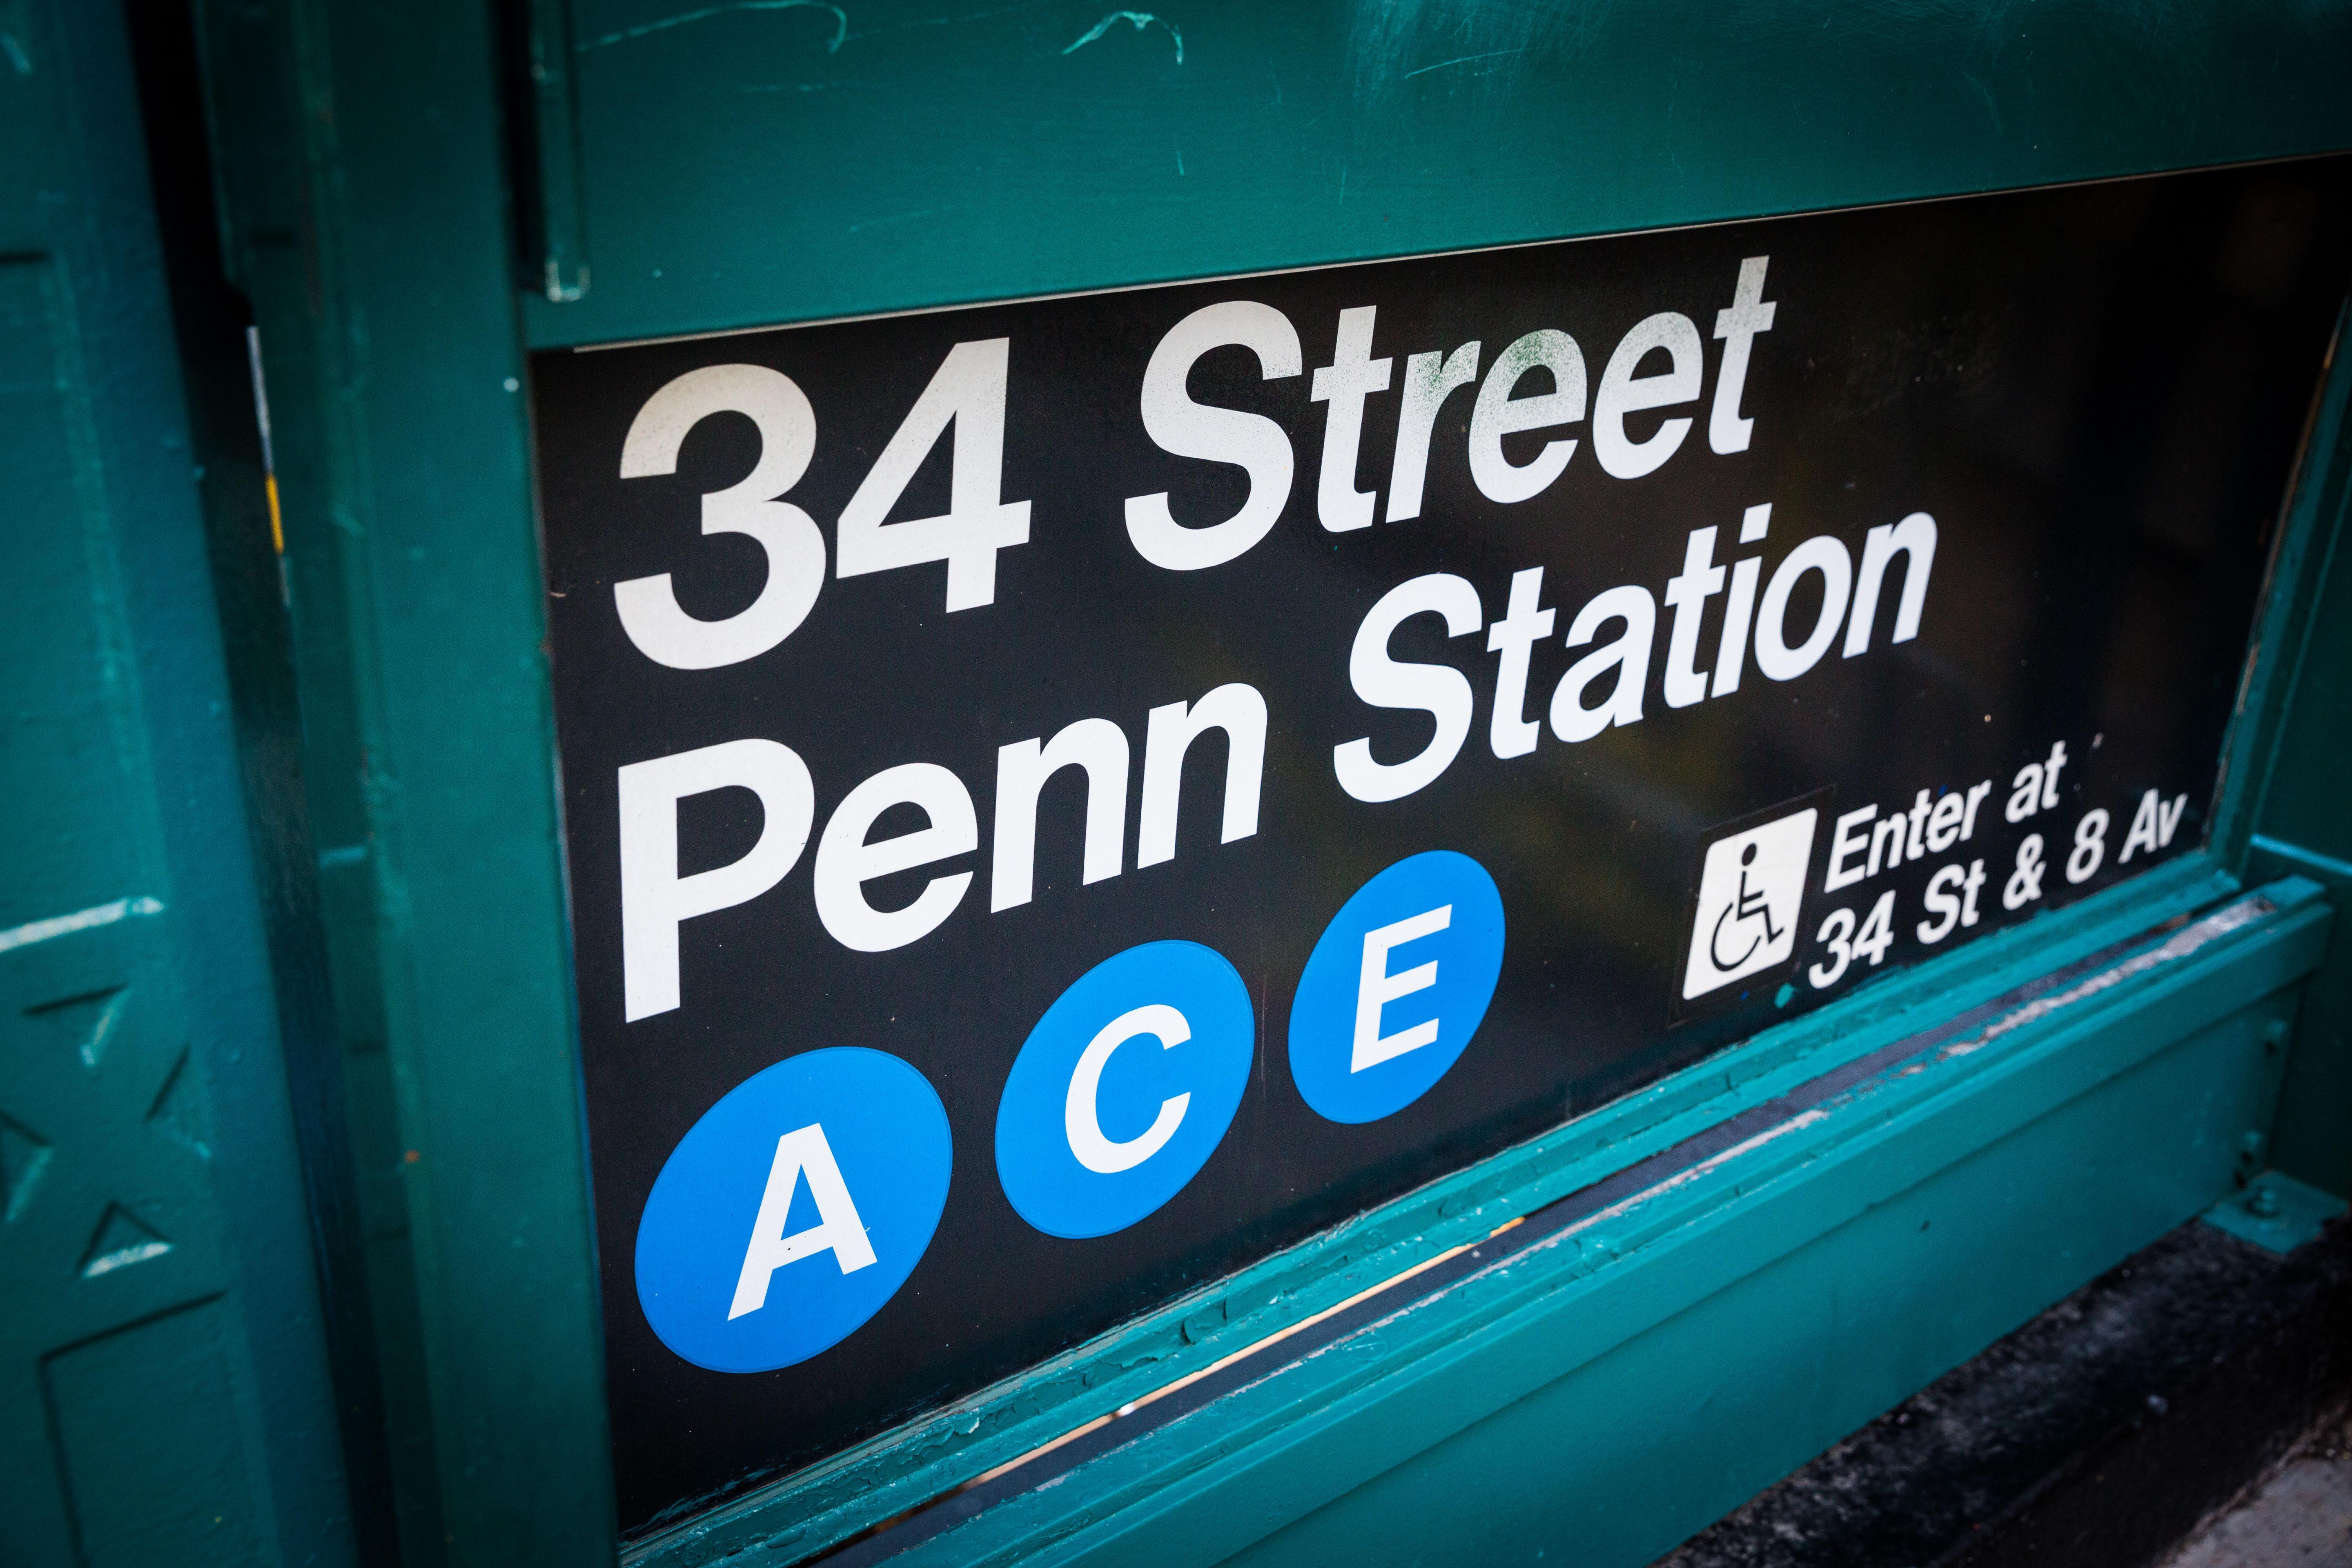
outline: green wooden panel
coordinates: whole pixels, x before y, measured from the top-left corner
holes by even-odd
[[[2352,1192],[2352,937],[2338,933],[2323,967],[2306,989],[2266,1159],[2281,1170],[2338,1197]],[[2300,874],[2321,883],[2340,907],[2352,899],[2352,865],[2273,838],[2257,837],[2251,861],[2263,874]],[[2316,754],[2291,756],[2287,768],[2343,777],[2347,764],[2340,739],[2332,738]]]
[[[0,1503],[10,1561],[36,1564],[337,1563],[352,1555],[336,1418],[263,906],[262,865],[251,831],[122,18],[114,7],[24,0],[0,7],[0,475],[12,571],[0,583],[0,658],[9,679],[0,773],[11,814],[0,847]]]
[[[542,630],[495,6],[475,0],[369,5],[340,0],[198,1],[228,268],[253,303],[270,383],[310,792],[398,1500],[398,1553],[407,1563],[590,1563],[610,1555],[613,1528]]]
[[[0,626],[0,657],[11,672],[9,744],[0,754],[0,786],[17,805],[10,831],[54,850],[16,871],[0,889],[0,922],[14,926],[63,910],[99,905],[119,896],[137,870],[137,842],[121,830],[132,815],[137,782],[117,756],[118,718],[108,700],[121,664],[120,633],[94,615],[58,626],[55,616],[12,617]],[[91,596],[91,542],[74,522],[83,511],[87,443],[58,384],[73,374],[66,283],[53,255],[23,252],[0,261],[0,427],[10,433],[10,508],[20,522],[12,552],[18,584],[29,603],[83,604]],[[82,788],[56,788],[59,777],[79,777]],[[11,145],[29,126],[10,126]]]
[[[44,1381],[58,1453],[71,1487],[79,1559],[92,1564],[240,1564],[273,1558],[249,1441],[230,1440],[190,1447],[184,1423],[152,1420],[158,1404],[192,1412],[235,1412],[240,1406],[226,1310],[216,1300],[196,1302],[56,1352],[44,1366]]]
[[[592,280],[577,303],[533,300],[527,318],[535,345],[601,341],[1753,216],[2278,155],[2352,145],[2352,12],[2337,4],[1918,5],[1896,0],[1613,5],[1448,0],[1402,5],[1203,0],[1155,14],[1074,0],[995,7],[903,0],[782,5],[674,0],[570,0],[571,97],[579,156],[577,233]]]
[[[2251,798],[2241,815],[2252,830],[2252,862],[2261,874],[2300,873],[2324,884],[2339,902],[2352,895],[2352,817],[2346,813],[2344,783],[2352,760],[2352,552],[2346,549],[2347,521],[2352,515],[2352,428],[2344,405],[2352,399],[2352,377],[2342,363],[2315,423],[2301,494],[2290,518],[2281,570],[2291,587],[2272,618],[2284,656],[2274,687],[2250,704],[2250,761],[2261,763],[2244,794]],[[2308,989],[2273,1138],[2272,1157],[2280,1168],[2336,1195],[2352,1194],[2352,939],[2339,936],[2325,968]]]
[[[365,760],[374,706],[363,676],[371,616],[355,514],[336,491],[359,471],[362,455],[329,438],[347,419],[330,377],[338,335],[320,330],[318,230],[308,216],[308,159],[294,61],[301,56],[300,32],[284,11],[244,5],[199,10],[205,94],[226,273],[260,316],[278,472],[289,548],[282,559],[300,706],[304,801],[310,816],[321,940],[327,952],[333,1040],[341,1047],[341,1120],[354,1190],[394,1513],[388,1550],[434,1563],[446,1546],[408,1198],[413,1176],[401,1107],[407,1074],[388,1047],[378,912],[387,893],[370,816],[379,778]]]

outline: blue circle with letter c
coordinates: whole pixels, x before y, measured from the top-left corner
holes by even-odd
[[[637,1230],[635,1266],[639,1301],[649,1323],[670,1351],[714,1372],[756,1373],[792,1365],[825,1351],[862,1326],[898,1291],[923,1255],[939,1222],[950,1186],[953,1141],[937,1092],[917,1069],[894,1056],[866,1048],[836,1047],[793,1057],[755,1074],[712,1106],[677,1145],[654,1184]]]
[[[1041,1232],[1066,1238],[1097,1237],[1132,1226],[1167,1203],[1200,1171],[1221,1141],[1243,1099],[1255,1055],[1255,1013],[1246,986],[1232,964],[1213,950],[1187,941],[1160,941],[1129,949],[1096,966],[1066,990],[1039,1019],[1016,1058],[1000,1102],[996,1126],[996,1163],[1003,1189],[1017,1214]]]
[[[1401,1111],[1433,1088],[1457,1061],[1485,1016],[1499,977],[1506,933],[1502,901],[1493,879],[1475,859],[1451,850],[1410,856],[1373,876],[1336,912],[1309,956],[1291,1010],[1288,1049],[1294,1083],[1313,1110],[1334,1122],[1364,1123]]]

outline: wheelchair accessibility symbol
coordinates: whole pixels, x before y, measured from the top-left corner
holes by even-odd
[[[1715,840],[1706,848],[1682,995],[1685,1002],[1790,962],[1794,955],[1796,933],[1819,810],[1808,807]]]
[[[1738,892],[1733,901],[1725,905],[1717,918],[1710,945],[1710,955],[1717,972],[1727,974],[1737,973],[1764,946],[1780,942],[1783,933],[1772,922],[1769,902],[1760,889],[1750,889],[1749,871],[1758,858],[1758,845],[1751,841],[1740,850]],[[1728,931],[1735,945],[1742,930],[1747,932],[1748,945],[1738,952],[1726,955],[1726,938]]]

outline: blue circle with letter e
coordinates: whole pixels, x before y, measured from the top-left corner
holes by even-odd
[[[1431,851],[1399,861],[1371,878],[1332,918],[1309,957],[1290,1011],[1289,1054],[1294,1083],[1311,1108],[1331,1121],[1362,1123],[1384,1118],[1412,1103],[1436,1084],[1458,1059],[1485,1016],[1499,976],[1505,943],[1504,910],[1494,879],[1474,858],[1453,851]]]
[[[896,1057],[867,1048],[825,1048],[788,1058],[750,1078],[712,1106],[677,1144],[654,1184],[638,1227],[635,1264],[641,1309],[664,1343],[684,1359],[716,1372],[754,1373],[789,1366],[824,1352],[858,1329],[898,1291],[928,1247],[946,1201],[953,1157],[950,1126],[940,1097],[919,1072]]]
[[[1198,1173],[1222,1139],[1243,1099],[1255,1054],[1255,1015],[1247,988],[1229,961],[1204,945],[1163,940],[1129,949],[1098,964],[1063,993],[1033,1028],[1010,1073],[996,1118],[996,1154],[1000,1182],[1015,1212],[1038,1230],[1065,1238],[1094,1237],[1126,1228],[1161,1207]]]

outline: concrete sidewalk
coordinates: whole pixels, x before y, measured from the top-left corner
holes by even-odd
[[[2241,1500],[2200,1528],[2165,1564],[2165,1568],[2352,1568],[2352,1420],[2339,1420],[2322,1431]]]

